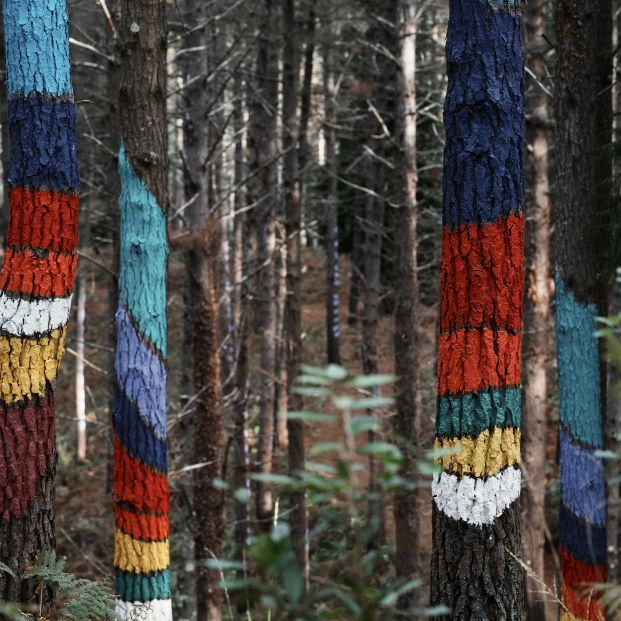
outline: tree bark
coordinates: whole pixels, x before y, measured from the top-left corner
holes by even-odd
[[[603,619],[605,615],[597,597],[585,592],[585,584],[606,581],[606,486],[603,463],[594,453],[603,447],[603,413],[605,409],[605,375],[596,335],[596,316],[607,313],[608,266],[602,249],[610,247],[608,233],[611,164],[606,148],[611,139],[612,6],[610,1],[559,0],[556,4],[557,77],[555,98],[556,192],[556,324],[559,379],[561,509],[560,518],[560,548],[564,618]]]
[[[420,425],[419,365],[416,330],[418,319],[419,293],[417,271],[417,197],[418,175],[417,162],[416,37],[418,25],[416,18],[417,0],[400,0],[397,23],[400,46],[400,99],[398,107],[398,127],[401,150],[401,166],[404,191],[401,205],[397,208],[394,218],[394,233],[397,249],[397,272],[394,347],[395,367],[397,376],[396,393],[397,414],[394,423],[394,431],[404,456],[402,476],[409,485],[414,486],[416,477],[414,448],[418,446]],[[395,561],[397,577],[405,583],[417,579],[420,571],[418,536],[419,526],[416,490],[409,488],[398,493],[394,502],[395,525]],[[407,612],[418,604],[417,591],[412,591],[399,600],[400,609]]]
[[[117,615],[124,621],[138,616],[165,621],[172,619],[169,566],[168,519],[169,500],[166,451],[167,265],[168,254],[167,229],[166,34],[166,5],[164,0],[122,1],[120,32],[120,100],[122,141],[119,157],[120,180],[119,305],[116,317],[117,333],[116,363],[117,397],[113,414],[114,440],[114,463],[115,563],[117,602]]]
[[[524,476],[522,495],[522,551],[524,563],[528,566],[525,577],[527,617],[535,621],[545,621],[545,598],[542,585],[544,579],[546,447],[548,387],[547,378],[549,364],[552,294],[550,284],[550,220],[551,214],[549,172],[549,135],[548,94],[543,90],[547,77],[545,56],[548,46],[544,38],[548,13],[546,0],[537,0],[528,3],[525,12],[528,64],[536,78],[527,80],[527,103],[530,117],[527,123],[528,167],[529,183],[527,189],[525,234],[526,238],[526,283],[524,333],[522,468]]]
[[[77,263],[78,211],[79,184],[76,151],[76,116],[70,72],[67,7],[63,0],[42,3],[5,0],[3,12],[7,78],[10,161],[7,178],[10,216],[0,283],[0,365],[1,369],[0,424],[0,560],[16,573],[17,580],[0,571],[0,599],[26,602],[34,595],[36,583],[20,579],[23,571],[36,560],[40,552],[55,548],[55,521],[54,478],[56,469],[54,384],[63,352]],[[47,591],[41,595],[46,602],[51,594]]]
[[[523,190],[522,147],[524,127],[523,63],[520,5],[512,2],[486,3],[475,0],[451,0],[447,48],[448,89],[445,104],[446,144],[445,148],[438,383],[438,404],[435,448],[456,450],[437,458],[443,471],[433,477],[432,490],[434,500],[431,601],[451,608],[441,619],[521,619],[522,609],[522,577],[517,559],[520,555],[520,395],[523,270]]]
[[[248,189],[248,203],[255,211],[256,225],[258,272],[256,312],[256,326],[260,339],[260,370],[259,409],[258,470],[262,473],[272,473],[274,434],[274,367],[276,326],[274,272],[275,245],[276,241],[275,200],[278,179],[277,160],[278,147],[277,122],[278,96],[278,61],[273,40],[273,0],[262,0],[255,75],[257,80],[252,92],[248,145],[250,170],[254,175]],[[270,486],[257,481],[256,500],[256,516],[265,528],[270,524],[273,508],[273,501]]]
[[[326,223],[327,285],[326,318],[327,340],[327,360],[329,364],[340,364],[340,282],[338,204],[338,164],[336,152],[336,81],[333,65],[333,51],[329,48],[333,43],[332,38],[336,32],[334,25],[329,25],[330,40],[324,47],[324,91],[325,123],[324,127],[326,147],[326,170],[328,177],[328,192],[326,200]]]

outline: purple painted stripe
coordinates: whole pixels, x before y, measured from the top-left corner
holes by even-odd
[[[577,516],[601,527],[605,524],[606,516],[605,478],[602,460],[594,455],[594,450],[585,448],[573,443],[561,427],[560,434],[561,493],[564,505]]]
[[[153,428],[155,434],[161,439],[166,438],[166,391],[161,388],[165,385],[167,373],[165,365],[151,349],[144,343],[132,324],[126,308],[120,307],[116,314],[117,336],[117,349],[115,363],[116,374],[118,384],[127,396],[137,407],[140,417]]]

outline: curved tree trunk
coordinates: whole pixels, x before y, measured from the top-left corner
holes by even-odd
[[[556,82],[556,240],[556,325],[559,380],[561,508],[560,515],[560,550],[562,581],[563,619],[605,619],[605,614],[596,597],[585,588],[587,583],[606,581],[606,486],[603,463],[594,453],[603,447],[603,369],[596,335],[596,317],[607,313],[608,276],[601,248],[607,248],[606,212],[609,207],[610,158],[603,148],[610,143],[612,123],[611,107],[612,9],[610,1],[559,0],[556,4],[557,77]]]
[[[4,23],[8,80],[8,116],[11,148],[8,187],[10,214],[6,248],[0,281],[0,389],[0,559],[19,576],[36,558],[41,551],[55,548],[54,476],[56,469],[54,383],[63,352],[77,262],[78,210],[79,183],[75,143],[76,117],[70,74],[67,9],[65,0],[4,0]],[[0,572],[0,599],[25,601],[33,596],[35,585]]]
[[[451,610],[444,619],[521,619],[523,578],[516,557],[520,556],[520,384],[523,271],[523,189],[522,146],[524,126],[523,60],[518,2],[484,2],[480,0],[451,0],[447,50],[448,90],[445,105],[446,131],[438,384],[438,405],[435,448],[453,448],[457,451],[440,457],[443,471],[433,479],[433,534],[431,603],[447,605]]]
[[[167,160],[166,107],[166,21],[164,0],[121,0],[121,62],[120,99],[122,139],[119,160],[121,187],[119,201],[120,223],[119,306],[116,317],[117,333],[116,361],[117,397],[113,415],[114,439],[114,459],[115,567],[118,617],[123,620],[138,618],[166,621],[172,619],[169,569],[167,456],[166,451],[167,265],[168,251],[166,214],[168,205],[166,180]]]
[[[548,102],[548,95],[539,84],[547,81],[545,54],[548,47],[544,37],[548,12],[545,0],[536,0],[528,3],[525,14],[528,56],[528,63],[536,78],[527,82],[528,102],[530,116],[527,126],[528,160],[532,182],[527,189],[526,214],[526,286],[524,327],[523,406],[523,433],[522,442],[523,474],[522,514],[523,520],[522,540],[523,561],[529,567],[526,576],[526,599],[528,620],[545,621],[545,599],[541,582],[544,578],[545,477],[548,387],[547,377],[549,362],[552,294],[550,284],[550,211]]]

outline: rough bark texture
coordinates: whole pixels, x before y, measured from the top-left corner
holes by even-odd
[[[607,312],[606,298],[608,275],[602,249],[607,248],[610,160],[603,146],[610,143],[612,123],[611,109],[612,7],[610,1],[559,0],[556,4],[557,77],[556,82],[556,239],[556,321],[559,379],[561,499],[560,528],[563,618],[604,619],[604,613],[595,596],[585,593],[585,586],[592,582],[603,582],[606,578],[606,487],[603,462],[593,454],[603,446],[604,385],[598,340],[595,336],[596,317]]]
[[[527,123],[528,179],[526,206],[526,284],[524,330],[523,415],[522,456],[523,466],[522,512],[523,520],[522,543],[523,561],[529,567],[525,577],[527,617],[533,621],[545,621],[545,599],[541,582],[544,578],[545,477],[548,385],[547,379],[552,321],[551,310],[552,305],[550,253],[550,228],[549,135],[548,94],[543,90],[547,77],[545,57],[548,45],[544,38],[548,14],[547,3],[543,0],[530,1],[525,10],[528,65],[536,77],[527,81],[527,99],[530,117]]]
[[[260,339],[260,388],[259,392],[260,410],[258,450],[258,470],[266,474],[272,471],[274,435],[274,368],[276,321],[274,274],[274,261],[276,237],[275,200],[278,177],[277,163],[278,143],[277,125],[278,93],[278,66],[273,37],[273,0],[263,0],[261,4],[255,77],[256,81],[252,90],[248,143],[250,172],[254,174],[248,189],[248,201],[255,212],[256,224],[258,273],[256,297],[256,326]],[[257,518],[265,525],[269,524],[273,508],[273,499],[268,485],[258,481],[256,495],[256,506]]]
[[[208,30],[209,6],[202,1],[186,0],[185,26],[188,30],[186,45],[192,51],[186,60],[186,112],[184,122],[185,181],[186,201],[193,200],[187,211],[190,234],[186,260],[189,278],[188,287],[189,308],[188,317],[192,327],[192,366],[194,406],[193,416],[194,424],[193,463],[206,465],[194,472],[193,508],[195,540],[197,621],[219,621],[222,617],[223,591],[217,587],[221,579],[218,570],[210,570],[204,565],[210,560],[223,557],[224,525],[224,492],[213,486],[213,481],[222,477],[224,436],[219,344],[220,327],[218,285],[221,227],[218,210],[212,213],[210,207],[216,194],[213,186],[215,177],[212,145],[214,130],[208,114],[210,106],[208,84],[210,37]]]
[[[8,120],[10,139],[10,161],[7,177],[10,216],[0,283],[0,559],[18,575],[17,581],[0,571],[0,599],[26,601],[33,596],[36,585],[18,578],[34,561],[41,551],[55,548],[54,476],[56,472],[54,382],[63,352],[77,262],[78,196],[79,184],[75,143],[76,117],[70,73],[67,10],[65,0],[34,0],[25,4],[19,0],[5,0],[3,13],[7,72]]]
[[[116,574],[117,612],[120,619],[131,619],[137,616],[158,621],[172,620],[169,566],[168,521],[169,498],[167,476],[166,433],[166,359],[167,355],[166,284],[168,250],[166,216],[168,206],[166,184],[167,153],[166,112],[166,17],[164,0],[145,0],[139,3],[123,0],[121,4],[120,47],[121,66],[120,99],[122,139],[119,160],[121,187],[119,202],[120,223],[119,296],[116,361],[117,399],[113,414],[114,440],[114,508],[116,524],[114,565]]]
[[[431,603],[446,605],[452,610],[444,619],[480,621],[520,620],[522,605],[522,578],[519,564],[520,546],[519,496],[520,492],[520,382],[523,273],[523,189],[522,146],[524,127],[523,60],[518,2],[483,2],[479,0],[451,0],[447,47],[448,90],[445,105],[446,131],[438,383],[438,404],[435,448],[456,450],[438,459],[444,470],[433,478],[432,493],[434,499]]]
[[[415,476],[415,458],[412,449],[417,446],[420,426],[419,367],[416,333],[419,294],[417,274],[417,189],[418,185],[416,131],[416,35],[417,31],[416,14],[416,0],[400,0],[397,25],[400,45],[400,99],[398,108],[399,133],[402,159],[403,201],[396,211],[394,219],[394,235],[398,250],[394,344],[395,352],[395,367],[397,375],[396,396],[397,415],[395,419],[394,430],[404,455],[402,477],[413,484]],[[397,576],[405,582],[416,579],[420,571],[418,543],[419,527],[416,490],[404,490],[397,495],[394,502],[395,524],[395,561]],[[417,592],[413,591],[400,600],[400,607],[405,611],[417,605]]]

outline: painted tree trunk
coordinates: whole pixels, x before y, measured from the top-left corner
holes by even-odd
[[[443,471],[433,477],[433,541],[431,587],[431,603],[447,605],[451,611],[444,619],[521,619],[523,578],[516,557],[520,556],[520,394],[523,269],[523,172],[522,161],[524,125],[523,60],[519,3],[478,0],[451,0],[447,44],[448,89],[445,105],[446,141],[444,171],[444,200],[442,252],[436,448],[457,450],[438,459]]]
[[[394,430],[404,456],[402,476],[412,483],[416,475],[415,456],[411,448],[418,445],[420,425],[419,363],[416,332],[419,297],[417,270],[417,193],[418,181],[417,158],[417,135],[416,68],[417,0],[400,0],[398,10],[398,26],[400,61],[400,96],[398,114],[402,175],[404,189],[402,203],[395,212],[393,233],[397,248],[397,276],[394,345],[395,367],[397,376]],[[420,563],[418,542],[419,524],[416,490],[404,489],[396,496],[394,504],[395,536],[395,562],[397,577],[406,583],[419,577]],[[418,591],[414,590],[400,599],[400,608],[406,611],[416,607]]]
[[[526,289],[524,314],[523,417],[522,453],[523,473],[522,514],[523,519],[522,542],[523,560],[529,568],[526,574],[526,602],[528,620],[545,621],[545,599],[541,583],[544,578],[546,441],[547,430],[548,388],[547,376],[550,363],[552,316],[552,304],[550,252],[551,210],[550,200],[549,161],[548,95],[537,82],[544,84],[548,78],[545,57],[548,47],[544,39],[548,13],[545,0],[536,0],[528,3],[525,10],[528,58],[528,64],[537,78],[527,81],[527,98],[530,115],[527,125],[528,161],[529,166],[526,213]]]
[[[34,561],[41,550],[55,548],[54,476],[56,469],[54,383],[63,353],[77,263],[78,211],[79,183],[76,150],[76,114],[70,75],[67,8],[65,0],[5,0],[3,7],[6,53],[10,147],[10,164],[7,178],[10,218],[6,238],[7,242],[0,280],[0,401],[0,560],[19,575]],[[36,584],[14,579],[0,571],[0,599],[24,601],[32,597]]]
[[[606,486],[603,462],[594,453],[603,446],[604,381],[598,341],[595,335],[597,315],[606,315],[608,278],[602,248],[608,248],[606,219],[611,161],[603,146],[610,143],[612,122],[611,109],[612,9],[609,1],[559,0],[556,4],[557,77],[555,98],[557,123],[555,136],[556,152],[556,329],[559,384],[561,502],[559,528],[563,611],[561,619],[604,620],[605,614],[588,583],[606,581]]]
[[[168,518],[169,500],[166,445],[167,271],[168,248],[166,219],[167,207],[166,172],[167,160],[166,107],[166,25],[164,0],[121,0],[121,61],[120,98],[122,141],[119,156],[120,189],[119,206],[120,217],[119,304],[116,316],[117,344],[115,364],[117,397],[113,413],[114,443],[113,501],[116,525],[114,562],[116,575],[117,613],[121,620],[137,618],[155,621],[172,620],[169,566]]]

